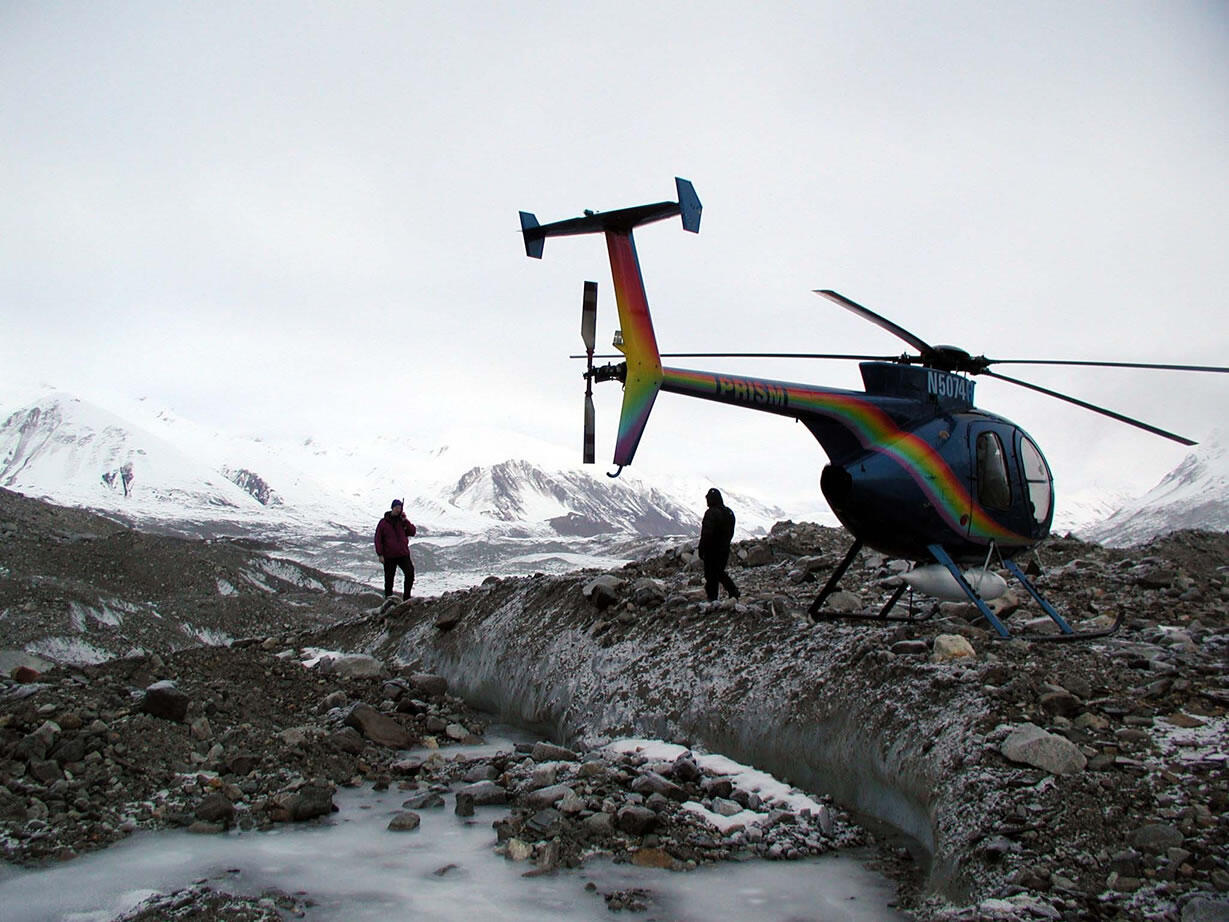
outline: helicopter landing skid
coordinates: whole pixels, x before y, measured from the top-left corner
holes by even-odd
[[[1018,639],[1049,642],[1083,640],[1107,636],[1116,632],[1123,622],[1123,614],[1120,610],[1113,624],[1104,630],[1077,632],[1069,624],[1048,602],[1038,591],[1015,562],[1011,560],[1003,560],[1004,566],[1021,584],[1058,628],[1059,632],[1055,634],[1029,633],[1018,633],[1014,636]],[[928,545],[931,555],[950,572],[970,600],[975,604],[982,616],[994,629],[1000,638],[1007,639],[1012,637],[1006,626],[990,609],[971,587],[953,560],[939,544]]]
[[[878,613],[860,612],[830,612],[822,611],[822,607],[827,598],[835,592],[841,579],[864,545],[860,538],[856,540],[838,566],[833,572],[819,595],[809,608],[809,613],[814,623],[824,619],[832,619],[869,620],[881,623],[888,622],[898,622],[915,623],[927,620],[934,614],[935,609],[922,613],[915,613],[911,597],[907,615],[894,615],[890,613],[909,587],[905,584],[899,586]]]
[[[864,545],[860,538],[856,540],[808,610],[813,622],[833,618],[914,623],[930,619],[937,607],[922,615],[915,615],[911,600],[908,615],[895,617],[890,613],[908,587],[903,584],[899,586],[878,614],[855,612],[823,612],[822,605],[836,589],[839,582]],[[1057,634],[1019,633],[1013,635],[1018,639],[1045,641],[1062,641],[1085,640],[1108,636],[1116,632],[1122,624],[1124,613],[1120,610],[1111,627],[1096,631],[1075,631],[1038,591],[1014,561],[1006,560],[1003,565],[1019,582],[1057,626],[1059,630]],[[1013,636],[1004,623],[969,584],[949,554],[937,543],[927,546],[934,559],[948,570],[969,600],[978,608],[980,615],[1001,639],[1009,639]]]

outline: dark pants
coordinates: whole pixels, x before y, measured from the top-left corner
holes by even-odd
[[[404,589],[403,598],[409,600],[415,576],[415,572],[411,557],[407,555],[399,557],[385,557],[383,561],[385,579],[384,594],[385,598],[393,596],[395,578],[397,569],[401,569],[404,575]]]
[[[704,559],[704,565],[706,594],[709,601],[715,601],[718,596],[718,585],[723,586],[732,598],[740,598],[740,592],[726,571],[728,560],[728,554]]]

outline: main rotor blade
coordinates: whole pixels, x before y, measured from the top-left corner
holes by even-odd
[[[815,290],[814,292],[855,313],[886,330],[925,354],[933,351],[932,347],[914,334],[884,317],[832,290]]]
[[[754,352],[742,352],[738,353],[722,352],[662,352],[659,357],[666,358],[776,358],[875,361],[895,362],[901,360],[900,356],[841,354]],[[622,353],[612,353],[610,354],[594,354],[593,359],[625,358]],[[587,355],[575,354],[567,356],[573,359],[587,358]]]
[[[1152,363],[1062,360],[1006,359],[988,359],[984,360],[989,364],[1023,364],[1127,368],[1221,373],[1229,373],[1229,367],[1196,365]]]
[[[1073,404],[1124,423],[1188,446],[1198,444],[1192,440],[1107,409],[1049,389],[987,370],[981,374],[1024,387]]]
[[[588,352],[592,352],[595,347],[596,314],[597,306],[597,283],[592,281],[585,281],[582,305],[582,314],[581,331],[583,344]]]

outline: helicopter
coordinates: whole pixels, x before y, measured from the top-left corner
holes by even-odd
[[[690,181],[676,177],[677,199],[540,224],[533,212],[519,212],[526,256],[541,259],[547,237],[593,234],[605,235],[620,326],[613,341],[618,354],[596,355],[597,283],[584,282],[581,333],[586,358],[583,463],[594,463],[594,383],[620,381],[624,390],[611,478],[632,463],[657,395],[662,391],[794,418],[809,430],[829,458],[820,475],[820,491],[854,541],[809,609],[812,619],[853,616],[888,621],[922,620],[890,613],[908,588],[934,598],[971,601],[1000,638],[1011,637],[1009,629],[987,604],[1007,591],[1006,581],[989,567],[994,558],[1021,584],[1059,629],[1037,639],[1073,639],[1107,635],[1121,626],[1122,613],[1107,630],[1077,632],[1039,592],[1015,560],[1048,537],[1055,510],[1051,469],[1035,440],[1017,423],[974,406],[975,376],[983,375],[1033,390],[1188,446],[1192,440],[1114,411],[992,370],[992,365],[1021,364],[1139,368],[1226,373],[1226,367],[1123,362],[993,359],[953,346],[931,344],[883,316],[828,288],[817,294],[891,333],[917,352],[878,356],[825,353],[661,353],[657,343],[633,235],[634,228],[678,215],[685,231],[699,233],[702,205]],[[661,359],[735,357],[858,360],[864,389],[859,391],[665,366]],[[824,612],[824,605],[864,546],[915,563],[878,614]],[[620,362],[595,366],[594,358],[621,358]]]

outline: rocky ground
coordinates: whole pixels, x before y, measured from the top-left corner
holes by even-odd
[[[511,580],[377,612],[371,598],[290,581],[240,595],[226,646],[187,647],[178,628],[170,643],[122,638],[119,659],[16,672],[0,681],[0,844],[5,860],[25,864],[64,860],[115,841],[137,828],[186,827],[204,835],[304,821],[329,813],[337,786],[374,782],[405,790],[404,829],[450,794],[459,812],[501,800],[510,810],[496,825],[493,846],[534,874],[574,865],[593,852],[675,869],[750,855],[785,860],[871,840],[879,844],[884,868],[902,882],[901,904],[921,919],[1213,919],[1229,917],[1229,782],[1226,770],[1226,652],[1229,648],[1229,535],[1181,532],[1140,549],[1111,550],[1065,538],[1041,548],[1043,592],[1081,627],[1103,626],[1124,610],[1120,632],[1094,645],[994,640],[959,604],[947,603],[927,621],[883,627],[809,621],[804,610],[846,544],[838,530],[785,523],[766,538],[738,545],[732,574],[744,592],[739,603],[704,604],[694,561],[684,547],[610,573]],[[703,767],[699,753],[661,760],[571,740],[569,750],[545,741],[509,755],[457,761],[448,748],[485,732],[486,721],[421,664],[393,655],[395,637],[413,623],[443,634],[528,587],[576,606],[575,620],[596,642],[614,645],[644,629],[694,631],[718,657],[731,628],[793,638],[813,651],[828,643],[846,644],[868,680],[886,688],[974,687],[977,731],[950,782],[970,809],[934,820],[965,845],[965,872],[974,882],[967,900],[954,903],[927,893],[927,866],[891,837],[866,833],[835,802],[815,796],[812,809],[775,804]],[[266,572],[252,550],[228,543],[158,544],[104,520],[24,502],[0,504],[0,644],[14,648],[30,628],[26,600],[51,619],[75,604],[102,611],[115,597],[210,626],[222,584],[256,586],[243,572]],[[277,893],[236,899],[222,885],[157,896],[127,919],[271,920],[304,914],[311,898]],[[848,574],[838,606],[875,610],[899,571],[899,563],[866,553]],[[1038,609],[1014,595],[997,606],[1015,630],[1038,632]],[[633,911],[651,903],[651,894],[605,893],[610,909]],[[747,812],[748,820],[723,832],[686,802],[724,818]],[[113,638],[125,627],[94,620],[86,629]],[[318,658],[318,648],[373,652]],[[786,642],[774,640],[776,655],[792,655]],[[944,638],[966,639],[970,655]]]
[[[750,734],[765,765],[784,775],[807,768],[791,753],[772,752],[772,718],[803,742],[796,725],[854,710],[878,744],[863,756],[923,766],[910,781],[931,786],[930,794],[914,790],[929,818],[945,866],[913,869],[921,888],[904,887],[903,903],[921,918],[1121,918],[1178,919],[1221,918],[1228,912],[1229,780],[1226,775],[1226,679],[1229,535],[1181,532],[1140,548],[1115,550],[1058,537],[1040,548],[1040,590],[1081,630],[1104,630],[1124,615],[1120,631],[1092,642],[1056,643],[1027,638],[1054,631],[1053,622],[1021,591],[994,603],[1019,639],[1000,641],[965,603],[943,603],[928,620],[879,626],[835,620],[812,624],[805,610],[847,545],[839,530],[783,523],[767,538],[741,544],[733,571],[743,598],[703,603],[701,574],[687,547],[630,565],[616,573],[505,582],[437,599],[427,611],[390,613],[386,624],[350,623],[327,630],[331,642],[447,669],[460,681],[494,654],[473,655],[474,648],[507,650],[495,671],[517,662],[533,676],[529,683],[487,681],[486,691],[516,686],[520,695],[542,686],[531,711],[565,695],[571,704],[551,716],[582,740],[626,732],[646,723],[729,750]],[[840,607],[876,612],[898,577],[903,563],[865,553],[848,573]],[[908,866],[899,862],[892,872],[907,882]],[[588,669],[607,669],[586,687]]]
[[[16,651],[37,655],[45,662],[92,663],[120,656],[167,652],[207,644],[225,644],[233,639],[332,623],[370,607],[372,600],[359,598],[369,587],[266,554],[260,545],[245,539],[194,540],[145,534],[115,520],[81,510],[56,506],[0,489],[0,666],[6,672],[23,660]]]
[[[23,682],[0,682],[0,847],[6,860],[27,865],[67,860],[144,828],[180,827],[204,835],[308,821],[330,813],[338,786],[370,783],[405,791],[404,809],[389,827],[412,832],[424,810],[443,809],[447,793],[461,816],[492,804],[509,808],[494,825],[496,850],[537,874],[580,865],[589,855],[602,854],[645,866],[684,869],[749,853],[775,859],[794,859],[866,842],[865,833],[829,802],[808,797],[801,811],[703,768],[689,752],[658,762],[634,751],[575,752],[545,741],[482,758],[449,758],[449,747],[478,741],[486,721],[448,693],[442,677],[393,670],[363,655],[327,655],[314,660],[304,648],[277,639],[125,659],[94,666],[57,668]],[[309,900],[277,892],[245,899],[211,887],[157,896],[124,919],[274,919],[301,914]],[[724,817],[753,815],[763,823],[722,833],[694,805]],[[603,893],[612,909],[645,907],[651,894]]]

